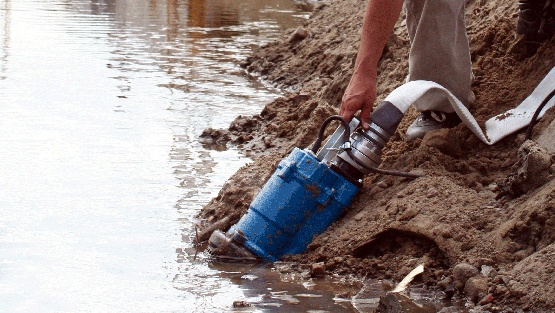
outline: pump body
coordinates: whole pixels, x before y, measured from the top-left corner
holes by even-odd
[[[367,167],[377,167],[381,162],[381,150],[397,127],[402,115],[396,107],[386,103],[375,110],[372,116],[378,119],[370,124],[370,129],[364,130],[360,128],[351,134],[350,129],[356,129],[359,121],[355,119],[349,124],[339,117],[334,117],[344,122],[318,152],[316,145],[312,150],[295,148],[287,157],[280,162],[276,170],[254,199],[245,215],[224,234],[216,230],[209,239],[209,251],[212,255],[233,258],[262,259],[275,261],[287,254],[302,253],[310,243],[315,235],[322,233],[337,219],[348,206],[362,185],[362,177],[369,172]],[[318,146],[321,138],[329,119],[324,124],[320,132]]]
[[[275,261],[285,254],[293,254],[303,252],[312,240],[313,236],[322,232],[334,222],[349,204],[359,188],[316,158],[310,151],[295,148],[290,155],[280,162],[278,168],[253,200],[247,212],[236,225],[232,226],[228,233],[232,235],[236,232],[240,233],[245,239],[241,244],[265,259]]]

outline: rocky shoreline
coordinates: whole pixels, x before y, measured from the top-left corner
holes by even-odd
[[[553,152],[531,141],[525,142],[523,133],[510,136],[493,146],[486,146],[463,125],[430,133],[421,140],[406,142],[402,135],[417,113],[410,109],[384,151],[383,168],[406,171],[417,168],[425,172],[426,176],[415,180],[374,174],[365,178],[364,187],[344,215],[324,233],[316,237],[304,254],[287,256],[285,260],[308,264],[320,264],[325,273],[350,274],[399,281],[418,264],[425,264],[425,272],[416,279],[425,286],[467,298],[469,306],[488,312],[550,312],[555,310],[555,189]],[[246,211],[251,200],[273,171],[277,163],[296,146],[305,148],[314,140],[318,129],[325,118],[337,113],[341,97],[348,83],[357,49],[365,1],[342,0],[316,3],[311,18],[301,27],[290,30],[279,40],[259,48],[241,65],[251,74],[287,91],[287,95],[267,104],[259,115],[238,117],[227,130],[206,130],[203,134],[204,140],[222,144],[237,144],[255,159],[233,175],[220,192],[199,214],[199,218],[214,222],[224,219],[234,221]],[[492,0],[469,0],[467,4],[467,22],[475,80],[473,88],[478,100],[470,109],[479,123],[520,103],[555,65],[555,38],[546,42],[533,57],[525,58],[520,40],[514,36],[517,7],[516,1]],[[407,74],[408,38],[402,16],[379,62],[378,101],[402,84]],[[534,139],[547,130],[555,115],[552,109],[534,129]]]

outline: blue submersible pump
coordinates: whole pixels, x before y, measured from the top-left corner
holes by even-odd
[[[326,230],[342,213],[362,186],[363,176],[371,172],[418,178],[417,174],[388,171],[377,169],[381,162],[381,151],[395,132],[403,116],[403,112],[389,102],[382,102],[372,113],[370,126],[367,131],[359,127],[359,121],[355,118],[349,123],[339,116],[331,116],[323,123],[318,136],[311,149],[294,148],[292,152],[280,162],[274,173],[255,197],[243,217],[225,233],[215,230],[210,237],[208,251],[213,256],[226,260],[256,260],[260,258],[271,261],[276,261],[286,254],[295,254],[303,252],[311,242],[314,236]],[[338,120],[342,123],[335,131],[325,145],[321,147],[322,141],[326,127],[332,120]]]

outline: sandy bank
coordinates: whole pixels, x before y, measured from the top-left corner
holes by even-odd
[[[417,264],[426,263],[426,272],[418,279],[431,288],[452,289],[476,303],[482,302],[482,310],[512,312],[515,308],[536,312],[555,311],[555,256],[555,181],[551,155],[536,145],[523,144],[524,134],[512,135],[493,146],[484,145],[464,126],[429,133],[423,140],[404,142],[402,135],[417,113],[410,110],[385,150],[383,167],[398,170],[423,169],[428,176],[414,180],[369,174],[365,179],[364,187],[342,218],[314,240],[305,253],[286,258],[303,263],[324,262],[326,271],[399,280]],[[280,40],[259,48],[243,64],[248,72],[288,91],[287,95],[268,104],[260,114],[252,117],[238,117],[227,130],[207,130],[204,135],[210,140],[238,144],[254,157],[254,162],[242,168],[229,180],[216,198],[203,208],[199,217],[213,222],[229,215],[235,219],[245,212],[251,200],[281,160],[294,146],[305,147],[314,139],[318,128],[326,117],[337,113],[340,99],[349,80],[358,45],[365,1],[341,0],[317,5],[311,18],[301,29],[288,31]],[[534,57],[524,58],[522,45],[514,36],[517,13],[516,1],[492,0],[469,0],[467,7],[467,21],[475,79],[473,87],[478,100],[470,109],[479,123],[520,103],[555,64],[555,39],[546,42]],[[402,17],[387,45],[379,67],[378,101],[403,82],[407,72],[408,39]],[[555,117],[550,111],[535,128],[535,139]],[[478,270],[470,279],[454,270],[468,265]]]

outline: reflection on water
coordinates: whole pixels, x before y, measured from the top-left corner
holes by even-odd
[[[10,22],[9,24],[10,18],[10,0],[4,0],[2,9],[0,10],[1,22],[3,22],[3,31],[1,35],[2,41],[2,49],[0,52],[0,58],[1,62],[0,67],[0,80],[5,79],[6,66],[8,57],[8,47],[10,39]]]
[[[237,25],[239,24],[239,8],[235,5],[233,5],[234,0],[224,0],[210,1],[208,2],[204,0],[191,0],[189,3],[188,26],[207,28]]]
[[[191,232],[195,213],[214,196],[228,177],[248,161],[235,150],[207,150],[196,140],[204,128],[225,128],[238,114],[255,114],[277,94],[248,79],[238,67],[238,62],[247,55],[252,47],[276,38],[285,29],[301,23],[307,16],[288,0],[246,1],[212,0],[0,0],[0,213],[0,312],[72,312],[76,311],[139,312],[227,312],[232,302],[245,297],[244,287],[199,257],[195,259],[187,235]]]

